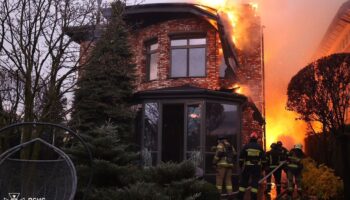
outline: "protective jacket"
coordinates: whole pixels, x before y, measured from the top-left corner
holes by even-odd
[[[277,148],[274,148],[272,149],[266,153],[266,163],[268,168],[275,168],[279,165],[283,158],[283,155],[281,151]]]
[[[265,154],[262,148],[257,142],[256,140],[251,140],[248,144],[244,146],[240,153],[240,167],[244,166],[242,172],[240,182],[239,190],[238,199],[243,200],[244,194],[246,191],[249,185],[251,186],[251,198],[252,200],[256,200],[257,198],[258,188],[258,184],[261,173],[261,167]],[[250,182],[249,184],[249,180],[251,180]]]
[[[233,167],[234,159],[234,158],[237,154],[235,149],[234,148],[230,143],[226,142],[221,142],[217,145],[215,155],[213,160],[213,164],[222,167]]]
[[[244,146],[240,153],[240,162],[241,166],[243,164],[246,166],[259,165],[263,164],[262,163],[263,158],[264,160],[265,154],[261,146],[256,142],[249,142],[248,144]]]
[[[301,170],[303,167],[301,160],[302,162],[302,160],[305,156],[302,150],[297,148],[292,148],[288,154],[287,161],[287,167],[290,169],[294,170],[296,169]]]
[[[273,173],[274,178],[275,182],[277,195],[279,195],[281,192],[281,174],[282,170],[281,168],[276,170],[274,169],[279,166],[282,159],[283,159],[283,154],[279,147],[275,147],[266,153],[266,167],[265,165],[266,174],[268,174],[275,170]],[[269,194],[271,190],[272,182],[271,184],[272,176],[270,176],[267,178],[267,182],[266,191],[265,189],[266,194]]]
[[[281,155],[280,161],[283,162],[281,161],[286,161],[289,153],[287,149],[285,147],[281,146],[279,146],[278,149],[280,151]]]

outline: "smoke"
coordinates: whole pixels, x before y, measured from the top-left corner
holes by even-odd
[[[266,28],[264,29],[265,45],[266,100],[267,122],[267,144],[280,140],[291,146],[290,141],[300,143],[304,142],[306,127],[304,123],[300,121],[295,121],[297,114],[285,110],[287,98],[286,94],[289,81],[298,71],[309,63],[329,25],[344,0],[281,0],[260,0],[259,4],[263,24]]]

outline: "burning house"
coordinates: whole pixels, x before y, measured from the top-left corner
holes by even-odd
[[[215,173],[211,166],[214,154],[212,147],[216,145],[217,136],[222,135],[228,136],[231,142],[238,151],[247,140],[251,131],[257,131],[264,141],[264,121],[263,114],[264,101],[263,86],[264,76],[263,71],[260,18],[256,16],[254,8],[250,5],[241,5],[244,16],[238,19],[249,23],[245,24],[246,33],[240,37],[234,37],[234,28],[230,27],[230,16],[215,9],[195,4],[175,3],[166,4],[145,4],[127,7],[125,14],[125,21],[132,27],[130,33],[130,41],[136,66],[136,87],[134,96],[138,109],[137,127],[141,149],[147,151],[152,165],[169,161],[178,162],[196,156],[201,161],[200,166],[209,177]],[[81,44],[82,53],[86,51],[88,39],[75,32],[67,33]],[[239,48],[234,41],[242,37],[246,42]],[[108,19],[110,15],[110,9],[104,9],[104,16]]]

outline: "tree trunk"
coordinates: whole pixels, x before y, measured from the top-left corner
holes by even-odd
[[[344,191],[344,196],[346,200],[350,199],[350,170],[349,172],[350,167],[349,160],[350,156],[348,154],[349,149],[348,148],[348,138],[342,138],[340,142],[341,142],[341,151],[343,163],[343,173]]]
[[[327,148],[331,145],[328,145],[327,138],[327,130],[325,129],[325,125],[323,125],[322,140],[322,151],[321,160],[322,160],[321,162],[328,165],[329,164],[331,163],[327,162],[329,157],[328,158],[329,153],[329,149]]]
[[[27,76],[25,85],[24,100],[24,122],[32,122],[34,119],[34,115],[33,111],[34,105],[34,98],[31,86],[32,85],[31,76],[30,72]],[[28,126],[24,126],[22,130],[21,137],[21,143],[28,142],[31,138],[32,127],[30,125]],[[26,148],[22,150],[21,151],[21,156],[20,154],[21,159],[29,159],[30,157],[31,152],[31,148]]]

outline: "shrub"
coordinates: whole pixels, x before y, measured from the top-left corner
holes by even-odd
[[[220,199],[220,195],[215,186],[202,180],[198,180],[195,176],[195,167],[191,161],[186,161],[179,164],[171,163],[164,163],[158,166],[144,169],[143,174],[140,178],[138,183],[129,186],[119,190],[119,194],[117,199],[129,200],[151,200],[155,199],[166,200],[213,200]]]
[[[343,191],[344,193],[343,187],[343,183],[341,179],[334,174],[334,170],[322,164],[322,165],[317,166],[316,162],[310,158],[308,158],[303,161],[304,167],[303,173],[302,184],[304,190],[306,194],[311,196],[315,196],[319,199],[329,200],[330,199],[342,199]]]

